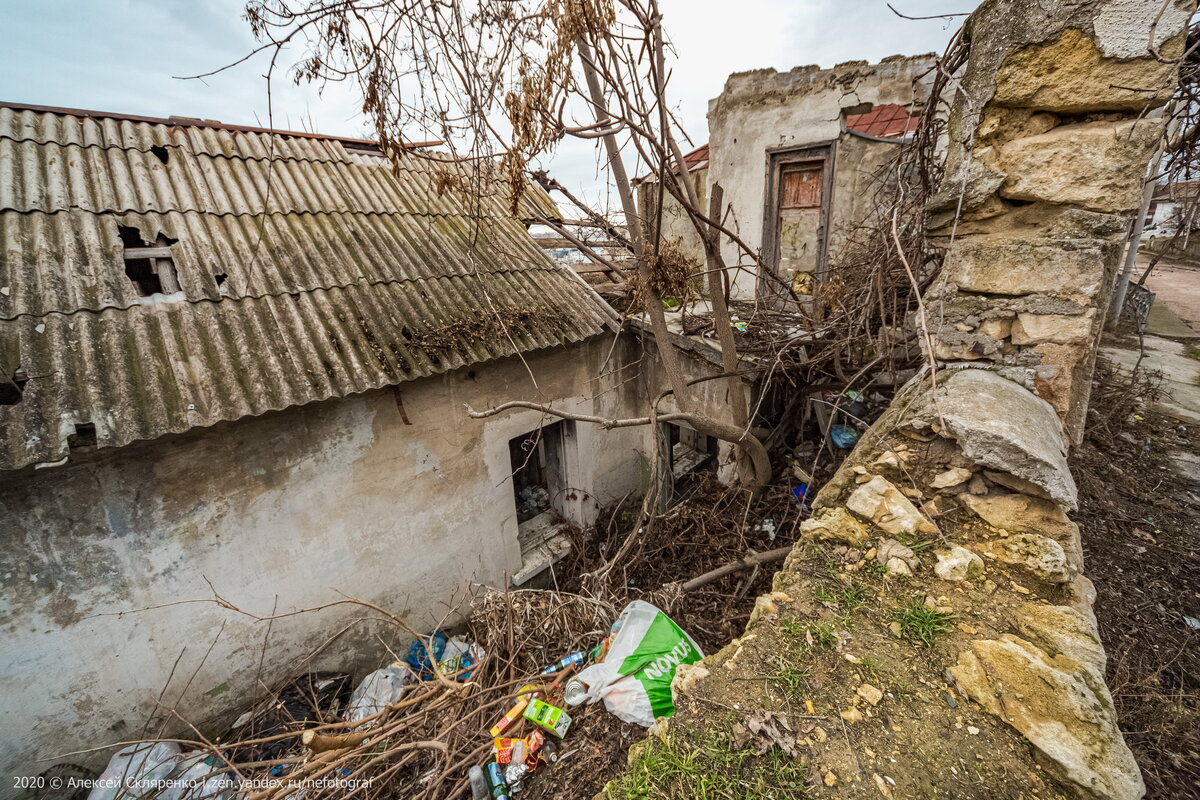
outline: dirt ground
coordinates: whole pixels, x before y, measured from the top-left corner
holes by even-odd
[[[1098,591],[1095,610],[1108,657],[1108,679],[1122,728],[1142,770],[1151,800],[1200,799],[1200,629],[1200,534],[1195,523],[1200,514],[1200,472],[1191,461],[1200,450],[1200,428],[1158,411],[1153,399],[1155,388],[1145,374],[1133,384],[1103,359],[1098,366],[1086,439],[1072,454],[1072,468],[1080,489],[1078,521],[1082,530],[1086,572]],[[1136,337],[1128,336],[1108,345],[1136,346]]]
[[[1179,263],[1162,260],[1156,265],[1145,285],[1158,296],[1166,305],[1195,330],[1200,331],[1200,266],[1190,266]],[[1150,259],[1144,255],[1139,255],[1134,272],[1135,281],[1146,268]]]

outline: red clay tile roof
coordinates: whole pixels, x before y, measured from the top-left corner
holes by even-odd
[[[907,107],[896,104],[884,104],[875,107],[870,111],[860,114],[846,115],[846,128],[868,135],[883,138],[899,138],[916,129],[920,118],[911,115]]]
[[[695,169],[706,166],[709,159],[709,144],[704,144],[683,156],[684,162],[689,172]]]

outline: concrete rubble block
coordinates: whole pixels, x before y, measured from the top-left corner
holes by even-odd
[[[1055,584],[1068,583],[1072,576],[1064,547],[1056,540],[1033,533],[1022,533],[980,545],[980,551],[990,558],[1021,569],[1044,581]]]
[[[882,476],[875,476],[871,480],[857,488],[846,502],[846,507],[860,516],[870,520],[881,529],[892,535],[924,533],[938,533],[937,527],[920,513],[908,498]]]
[[[1136,112],[1165,103],[1171,94],[1173,64],[1146,57],[1131,61],[1105,57],[1097,45],[1080,30],[1071,28],[1050,43],[1028,46],[1012,52],[997,71],[994,103],[1006,106],[1038,109],[1044,111],[1074,113],[1093,111],[1129,111]],[[1149,35],[1142,34],[1140,55],[1149,56],[1145,48]]]
[[[944,426],[942,431],[955,439],[964,456],[979,465],[1016,476],[1039,486],[1055,500],[1071,509],[1077,505],[1077,489],[1066,463],[1066,446],[1062,424],[1051,406],[1024,387],[993,372],[977,369],[962,369],[940,378],[938,389],[914,400],[907,412],[913,417]]]
[[[981,558],[969,549],[959,546],[955,546],[947,551],[940,551],[936,553],[937,563],[933,568],[938,577],[944,580],[958,582],[982,577],[984,570],[984,564]]]
[[[947,255],[944,269],[947,281],[956,285],[962,291],[1012,296],[1046,294],[1089,299],[1096,295],[1102,286],[1106,253],[1103,240],[1050,241],[997,235],[962,238]]]
[[[1037,314],[1021,312],[1017,314],[1016,319],[1011,328],[1011,340],[1013,344],[1021,345],[1047,343],[1076,344],[1087,342],[1092,338],[1095,310],[1090,308],[1085,314],[1074,316]]]
[[[978,209],[995,196],[1005,179],[1005,174],[985,165],[986,158],[973,158],[957,166],[952,173],[946,176],[943,187],[933,195],[927,203],[927,210],[931,215],[950,214]],[[935,223],[932,227],[938,227]]]
[[[857,548],[868,540],[868,527],[845,510],[845,508],[838,506],[824,511],[802,523],[799,530],[802,536],[807,536],[820,541],[837,541]]]
[[[1029,641],[1005,633],[997,640],[977,640],[959,654],[958,662],[948,670],[960,689],[989,712],[1018,730],[1038,750],[1046,767],[1059,778],[1077,785],[1085,796],[1115,800],[1138,800],[1146,792],[1139,770],[1118,728],[1112,699],[1097,667],[1062,654],[1053,657]]]
[[[1182,55],[1184,44],[1180,35],[1196,6],[1185,0],[1172,0],[1166,3],[1159,0],[1106,0],[1100,3],[1093,21],[1096,42],[1104,56],[1119,59],[1138,59],[1148,55],[1152,34],[1155,48],[1165,60],[1177,59]]]
[[[1141,119],[1119,122],[1105,121],[1063,125],[1043,134],[1012,140],[999,148],[999,166],[1008,175],[1000,191],[1000,196],[1011,199],[1075,205],[1102,212],[1126,212],[1138,207],[1142,193],[1144,169],[1157,145],[1162,129],[1161,120]]]

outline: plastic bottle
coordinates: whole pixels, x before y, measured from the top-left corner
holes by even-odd
[[[489,762],[486,767],[485,772],[490,790],[490,797],[494,800],[511,800],[509,787],[505,779],[503,771],[500,765],[495,762]]]
[[[469,779],[472,796],[472,800],[488,800],[490,794],[488,784],[481,766],[475,765],[469,769]]]
[[[555,673],[567,668],[569,665],[583,663],[587,658],[587,653],[580,651],[566,656],[541,671],[543,675]]]

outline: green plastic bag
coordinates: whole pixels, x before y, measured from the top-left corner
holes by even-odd
[[[679,665],[698,662],[704,657],[696,643],[663,612],[651,604],[638,600],[627,605],[613,625],[614,637],[604,661],[583,670],[568,686],[568,701],[574,706],[586,700],[590,703],[603,699],[608,710],[624,721],[650,726],[656,718],[671,716],[675,710],[671,686]]]

